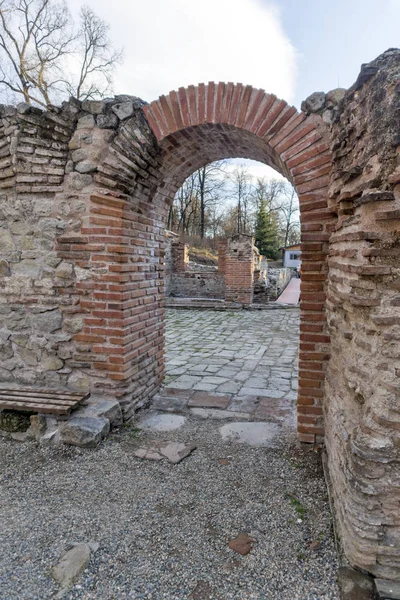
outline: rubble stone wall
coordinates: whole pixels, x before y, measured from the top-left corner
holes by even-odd
[[[169,276],[169,285],[167,289],[167,296],[191,298],[210,298],[225,299],[225,277],[216,271],[187,271],[183,273],[174,273]]]
[[[73,102],[44,114],[39,109],[25,107],[0,107],[0,278],[1,290],[0,313],[0,379],[1,383],[32,384],[80,389],[84,386],[75,356],[76,346],[72,337],[83,328],[82,320],[76,312],[78,298],[75,285],[80,267],[58,254],[56,238],[68,230],[79,231],[81,218],[87,207],[73,188],[67,198],[62,194],[69,151],[68,145],[75,128],[78,110]]]
[[[331,358],[329,362],[324,393],[325,437],[339,529],[346,553],[353,563],[383,578],[400,578],[400,312],[400,50],[392,50],[363,68],[355,85],[349,89],[332,119],[332,137],[333,169],[329,194],[330,208],[338,214],[338,221],[330,241],[327,298],[328,321],[331,340]]]
[[[160,385],[163,374],[163,272],[166,202],[151,203],[152,195],[160,180],[159,149],[143,115],[142,102],[132,97],[121,96],[109,101],[80,103],[73,100],[46,112],[24,105],[0,108],[0,190],[0,276],[2,288],[0,314],[1,382],[11,384],[28,384],[109,393],[120,399],[127,419],[136,404],[147,399]]]

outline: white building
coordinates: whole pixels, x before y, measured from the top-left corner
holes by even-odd
[[[300,268],[301,264],[301,256],[300,243],[295,245],[289,246],[281,248],[283,255],[283,266],[290,268]]]

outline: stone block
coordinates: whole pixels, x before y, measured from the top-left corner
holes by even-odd
[[[123,102],[112,106],[112,110],[117,116],[120,120],[123,120],[133,115],[134,109],[133,103],[129,101],[125,102]]]
[[[376,596],[374,593],[374,583],[372,578],[350,567],[340,567],[338,571],[338,583],[341,596],[341,600],[374,600]]]
[[[61,560],[56,566],[52,568],[51,573],[56,582],[60,584],[63,592],[69,589],[77,579],[81,573],[86,567],[90,560],[91,552],[89,545],[85,543],[80,543],[75,546],[64,555]],[[56,597],[63,597],[59,593]]]
[[[72,417],[65,425],[60,428],[61,441],[65,444],[88,448],[97,446],[105,436],[109,433],[110,427],[110,421],[103,417]]]
[[[227,394],[221,394],[215,393],[213,394],[201,391],[197,391],[189,401],[188,406],[191,407],[219,408],[223,409],[227,408],[231,398],[231,396]]]
[[[97,402],[92,396],[90,399],[91,403],[79,410],[79,416],[86,417],[102,417],[109,420],[111,426],[117,426],[121,425],[123,421],[121,407],[117,400],[99,399]]]
[[[15,251],[15,245],[12,237],[9,231],[7,230],[0,230],[0,252],[5,254],[11,252]]]
[[[80,117],[77,124],[77,129],[86,129],[93,128],[95,124],[95,119],[93,115],[91,114],[87,114],[87,115]]]
[[[36,333],[41,334],[51,333],[56,330],[61,328],[62,318],[61,314],[59,310],[55,309],[55,310],[48,311],[34,315],[32,315],[31,320],[33,329]]]
[[[375,584],[379,600],[400,600],[400,582],[392,581],[381,579],[376,579]]]

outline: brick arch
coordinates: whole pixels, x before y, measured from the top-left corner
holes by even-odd
[[[142,108],[158,141],[162,154],[162,180],[155,195],[158,205],[162,197],[171,203],[175,192],[184,179],[202,165],[219,159],[240,157],[253,159],[265,163],[279,172],[293,184],[299,197],[302,241],[302,261],[299,386],[298,399],[298,426],[299,440],[307,442],[321,441],[323,433],[322,400],[326,364],[329,357],[329,336],[326,331],[325,300],[328,242],[336,216],[328,208],[328,188],[332,157],[327,140],[325,126],[320,116],[307,117],[271,93],[240,84],[211,83],[175,90]]]

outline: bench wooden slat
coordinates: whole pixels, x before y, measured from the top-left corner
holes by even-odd
[[[14,410],[28,412],[33,412],[66,415],[70,412],[72,407],[57,406],[49,403],[44,404],[38,403],[26,403],[13,401],[9,402],[0,399],[0,409]]]
[[[67,415],[89,396],[89,393],[67,392],[54,390],[33,388],[0,388],[0,409],[61,415]]]
[[[46,391],[35,389],[31,389],[23,388],[19,389],[7,388],[2,388],[0,391],[0,397],[5,395],[20,396],[26,396],[56,398],[75,401],[85,399],[89,396],[89,393],[85,394],[80,393],[60,392],[56,393],[52,391]]]
[[[52,405],[59,406],[73,407],[78,404],[77,400],[64,400],[49,398],[44,398],[39,396],[35,397],[30,396],[28,397],[20,396],[16,396],[0,395],[0,401],[13,402],[33,403],[46,404],[48,403]]]

